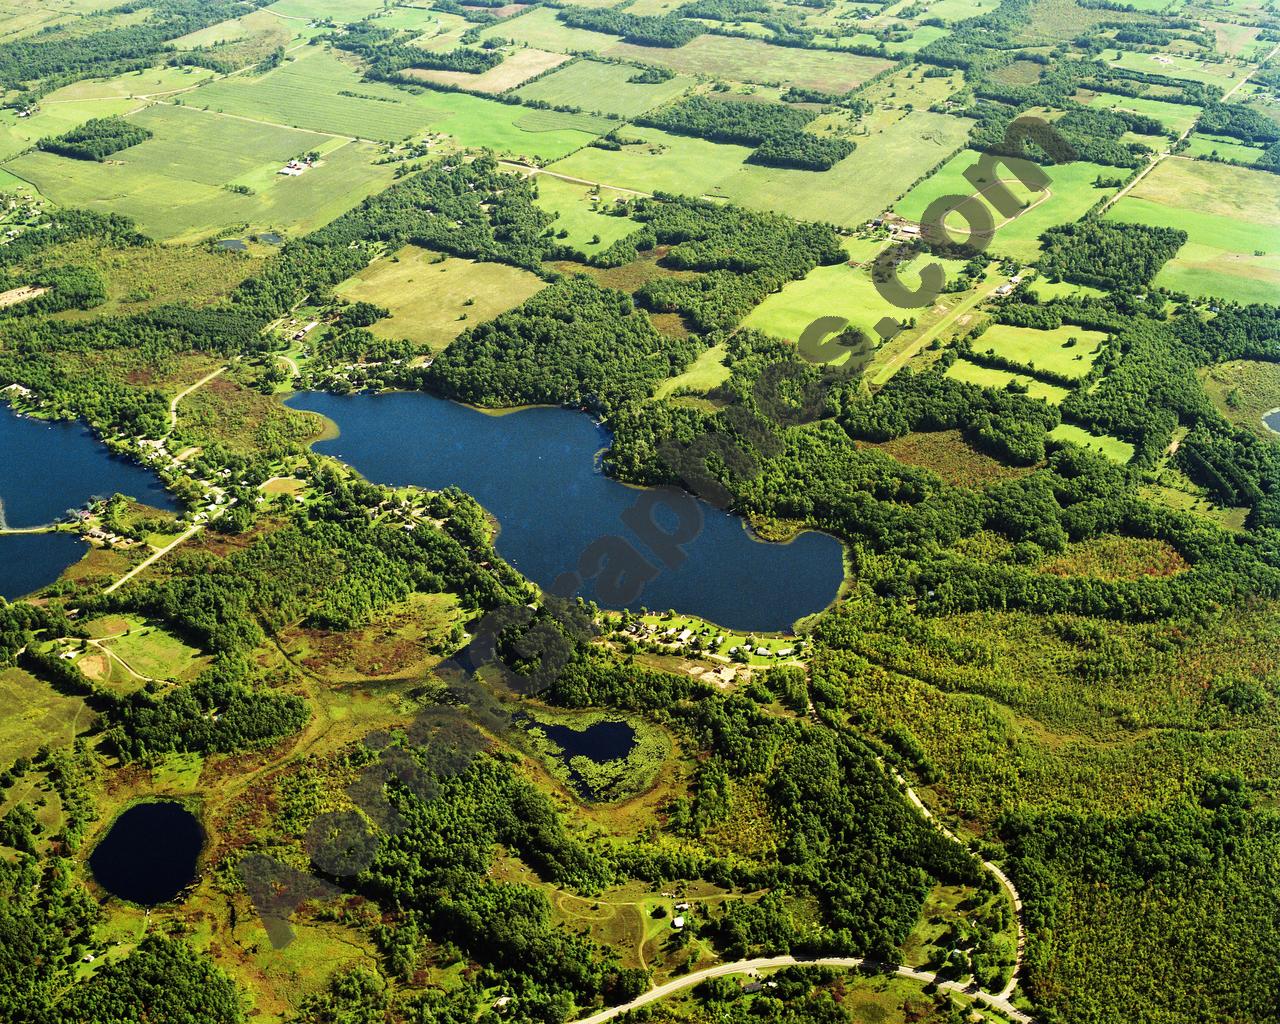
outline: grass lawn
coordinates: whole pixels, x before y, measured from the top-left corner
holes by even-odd
[[[571,105],[627,117],[633,117],[680,94],[693,84],[691,79],[678,75],[664,82],[653,84],[637,84],[628,80],[639,72],[634,67],[589,60],[579,60],[517,90],[520,99],[541,101],[556,105]]]
[[[722,197],[753,209],[778,210],[799,219],[828,221],[843,225],[860,224],[888,207],[913,181],[958,145],[967,133],[967,122],[942,114],[914,110],[860,145],[858,149],[828,171],[816,172],[745,165],[750,148],[716,143],[661,132],[655,129],[627,127],[625,136],[644,140],[615,152],[588,147],[555,164],[554,170],[575,177],[648,192],[662,191],[697,196]]]
[[[105,163],[72,160],[51,153],[33,152],[11,161],[6,168],[30,182],[55,203],[110,210],[134,217],[143,232],[157,239],[188,241],[202,238],[224,227],[246,223],[258,231],[270,228],[299,233],[322,225],[392,181],[392,169],[372,163],[377,154],[372,146],[324,135],[219,115],[163,103],[132,116],[155,133],[152,139],[118,153]],[[322,163],[298,178],[288,178],[275,173],[285,160],[311,149],[322,152]],[[250,188],[250,196],[227,190],[232,183]]]
[[[997,227],[989,252],[1005,254],[1030,263],[1039,253],[1039,236],[1049,227],[1078,219],[1109,190],[1096,189],[1092,183],[1097,176],[1116,177],[1116,170],[1084,161],[1045,168],[1050,180],[1047,193],[1034,193],[1027,189],[1000,165],[996,165],[1011,192],[1019,199],[1032,204],[1003,225],[998,211],[990,208]],[[894,209],[901,217],[918,222],[930,203],[941,196],[954,194],[968,196],[974,193],[974,188],[962,174],[980,158],[976,152],[966,149],[955,156],[937,173],[912,190]],[[964,223],[963,218],[953,217],[958,236],[963,237]]]
[[[1011,382],[1016,382],[1027,389],[1026,393],[1032,398],[1040,399],[1052,405],[1059,405],[1069,394],[1068,390],[1058,386],[1046,383],[1032,377],[1003,370],[980,366],[964,359],[958,359],[946,370],[946,376],[984,388],[1003,389]]]
[[[1107,213],[1114,219],[1185,229],[1189,240],[1155,278],[1156,285],[1200,296],[1212,296],[1244,302],[1274,302],[1280,293],[1280,175],[1238,167],[1174,158],[1161,163]]]
[[[1107,336],[1104,332],[1089,330],[1068,324],[1049,331],[993,323],[974,343],[974,349],[984,353],[990,350],[997,356],[1018,363],[1032,373],[1037,369],[1074,378],[1083,377],[1088,373]],[[1068,344],[1075,338],[1075,345]]]
[[[379,259],[359,274],[338,286],[336,290],[343,298],[373,302],[392,310],[392,316],[377,322],[372,329],[379,336],[406,339],[441,350],[466,328],[483,322],[523,302],[546,284],[529,272],[499,264],[451,258],[437,263],[438,254],[410,245],[391,258]]]
[[[1133,458],[1134,446],[1110,435],[1096,435],[1073,424],[1062,423],[1049,432],[1050,438],[1071,442],[1102,454],[1120,463],[1127,463]]]
[[[599,203],[588,198],[595,191],[589,186],[569,182],[546,175],[538,175],[537,180],[537,205],[558,215],[553,227],[557,232],[564,230],[569,233],[562,241],[589,255],[599,252],[617,240],[634,232],[638,227],[637,223],[624,216],[609,215],[598,210],[607,207],[624,194],[604,188],[599,189]]]

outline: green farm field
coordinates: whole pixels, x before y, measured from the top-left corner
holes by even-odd
[[[379,83],[364,81],[359,73],[318,48],[261,76],[242,76],[217,82],[188,98],[188,103],[277,124],[389,142],[412,137],[428,129],[450,133],[460,146],[493,148],[497,152],[551,160],[589,142],[594,134],[579,127],[521,128],[515,123],[534,112],[464,93],[425,90],[419,95]]]
[[[1109,93],[1096,93],[1081,89],[1074,98],[1084,105],[1097,108],[1113,109],[1147,115],[1160,121],[1166,128],[1179,134],[1184,132],[1193,125],[1200,113],[1200,108],[1191,105],[1172,103],[1144,97],[1132,97]]]
[[[116,154],[106,163],[76,161],[45,152],[32,152],[7,163],[7,169],[26,180],[56,203],[110,209],[132,216],[143,232],[162,240],[195,240],[228,226],[246,223],[255,228],[302,232],[324,224],[392,180],[390,168],[374,165],[375,149],[367,144],[164,104],[133,116],[155,133],[152,139]],[[282,163],[311,149],[322,153],[322,163],[297,178],[277,175]],[[227,190],[233,184],[250,188],[253,194],[245,195]]]
[[[378,321],[370,330],[383,337],[404,338],[435,349],[442,349],[466,328],[486,321],[524,301],[545,286],[543,281],[529,272],[498,264],[451,258],[438,262],[438,254],[409,245],[390,258],[380,259],[336,289],[340,296],[352,301],[364,300],[389,308],[393,316]]]
[[[1280,291],[1280,175],[1207,162],[1173,158],[1163,161],[1107,213],[1115,219],[1186,230],[1189,240],[1155,278],[1156,285],[1191,294],[1248,302],[1273,302]]]
[[[1036,378],[999,369],[984,367],[963,359],[957,359],[946,371],[947,377],[985,388],[1004,389],[1011,383],[1016,383],[1020,387],[1025,387],[1028,395],[1033,398],[1040,399],[1052,405],[1060,405],[1069,393],[1066,389],[1042,381]]]
[[[664,82],[653,84],[637,84],[628,80],[639,72],[635,67],[590,60],[579,60],[517,90],[516,95],[523,100],[536,100],[556,105],[572,105],[627,117],[633,117],[680,94],[692,85],[692,80],[678,75]]]
[[[1039,236],[1051,226],[1078,219],[1101,198],[1113,191],[1094,187],[1093,181],[1100,175],[1106,178],[1115,177],[1115,169],[1082,161],[1045,168],[1050,180],[1047,192],[1033,193],[1016,180],[1000,163],[996,167],[1014,196],[1030,205],[1009,221],[1001,223],[998,212],[991,208],[997,227],[990,249],[991,253],[1008,255],[1030,262],[1039,254]],[[975,190],[962,174],[980,159],[976,151],[966,150],[958,154],[937,173],[912,190],[893,210],[902,217],[918,222],[931,202],[944,195],[971,196]],[[959,238],[964,234],[964,219],[952,215],[947,224],[955,223]]]
[[[1264,150],[1260,147],[1245,145],[1236,141],[1194,134],[1189,138],[1187,148],[1179,154],[1190,158],[1215,156],[1224,160],[1245,164],[1254,164],[1263,154]]]
[[[714,143],[643,128],[627,128],[625,136],[643,140],[641,144],[624,146],[620,151],[586,148],[555,164],[553,170],[573,177],[638,190],[725,198],[751,208],[780,210],[794,217],[852,226],[863,222],[887,208],[904,189],[963,140],[968,124],[947,115],[916,111],[906,115],[829,170],[816,172],[764,167],[744,163],[751,150],[745,147]]]
[[[170,95],[188,90],[211,80],[215,73],[208,69],[189,66],[151,68],[103,79],[89,79],[66,86],[52,93],[41,102],[43,108],[62,103],[86,100],[149,98]]]
[[[556,232],[566,231],[563,242],[589,255],[594,255],[619,239],[637,231],[638,225],[627,217],[607,214],[599,211],[626,195],[604,188],[599,189],[598,202],[588,197],[596,191],[590,187],[542,174],[537,177],[537,205],[557,215],[553,227]]]
[[[1234,62],[1230,61],[1220,64],[1199,60],[1183,54],[1153,53],[1141,53],[1130,51],[1122,51],[1120,60],[1113,60],[1114,52],[1106,55],[1106,63],[1111,67],[1156,74],[1207,84],[1212,84],[1227,89],[1246,73],[1246,69]]]
[[[1089,372],[1107,336],[1103,333],[1070,325],[1064,325],[1052,330],[1041,330],[993,323],[974,343],[975,350],[983,352],[991,351],[995,355],[1019,364],[1034,374],[1034,370],[1043,370],[1067,377],[1080,378]]]
[[[91,118],[125,114],[139,106],[138,100],[123,97],[104,101],[78,100],[54,103],[46,101],[34,115],[20,119],[17,111],[10,109],[0,110],[0,160],[6,160],[32,147],[40,138],[63,133]]]

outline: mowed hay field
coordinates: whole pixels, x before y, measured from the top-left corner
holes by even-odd
[[[524,47],[516,50],[506,57],[502,63],[479,74],[455,71],[413,68],[405,72],[408,76],[422,80],[487,93],[496,94],[515,88],[528,80],[554,68],[571,58],[566,55],[529,47]]]
[[[519,89],[516,94],[523,100],[536,100],[556,105],[574,105],[608,114],[632,117],[674,98],[693,84],[691,79],[678,75],[664,82],[652,84],[641,84],[628,81],[640,71],[634,67],[584,59],[579,60]]]
[[[372,302],[390,309],[393,316],[378,321],[370,330],[385,338],[404,338],[434,349],[442,349],[467,328],[490,319],[519,304],[544,287],[546,282],[528,272],[499,264],[451,258],[441,260],[437,253],[409,245],[390,258],[380,259],[335,289],[342,298]]]
[[[1053,330],[1041,330],[994,323],[972,345],[977,352],[990,352],[996,356],[1017,364],[1031,371],[1042,370],[1069,378],[1081,378],[1089,372],[1107,337],[1104,333],[1065,324]]]
[[[593,255],[638,229],[639,225],[627,217],[602,212],[610,207],[617,199],[628,198],[625,194],[601,187],[598,191],[598,200],[592,200],[590,196],[597,191],[589,187],[542,174],[537,177],[537,205],[557,215],[552,230],[567,232],[563,242],[589,255]]]
[[[1007,255],[1029,262],[1039,255],[1039,236],[1051,226],[1077,220],[1101,198],[1115,190],[1094,188],[1093,182],[1100,174],[1105,178],[1117,177],[1117,169],[1086,162],[1076,162],[1044,168],[1050,180],[1047,191],[1033,192],[1022,185],[1005,165],[996,163],[997,174],[1016,198],[1029,205],[1007,222],[988,202],[997,229],[989,249],[994,254]],[[929,205],[937,198],[948,195],[971,196],[976,190],[963,175],[966,170],[978,162],[980,154],[971,150],[964,150],[951,159],[937,174],[922,182],[894,207],[894,212],[906,219],[919,223]],[[966,226],[963,218],[953,214],[946,222],[960,239],[965,238]],[[989,191],[992,185],[985,185],[982,190]]]
[[[425,91],[420,95],[380,83],[363,81],[361,74],[322,49],[313,49],[264,75],[242,75],[220,81],[185,97],[189,104],[283,125],[338,133],[355,138],[392,142],[416,136],[427,129],[449,133],[464,147],[490,147],[497,152],[551,160],[586,144],[598,133],[572,121],[526,128],[516,124],[531,113],[550,114],[462,93]]]
[[[272,228],[298,233],[321,226],[392,181],[392,168],[374,165],[375,147],[320,134],[263,124],[171,105],[159,105],[132,116],[155,133],[152,139],[113,155],[108,162],[79,161],[43,152],[30,152],[6,164],[6,169],[28,181],[59,205],[107,209],[133,217],[143,232],[160,240],[194,241],[225,227],[246,223],[256,229]],[[322,153],[322,163],[297,178],[276,174],[283,162],[311,149]],[[245,195],[228,190],[229,184],[248,186],[253,194]]]
[[[1209,296],[1244,302],[1275,302],[1280,293],[1280,176],[1250,169],[1170,157],[1161,163],[1107,212],[1114,219],[1186,230],[1189,240],[1155,278],[1156,285],[1198,296]]]
[[[744,163],[752,151],[746,147],[709,142],[646,128],[627,127],[625,136],[643,141],[614,151],[586,147],[553,165],[553,170],[570,176],[636,190],[724,198],[754,209],[780,211],[798,219],[827,221],[846,226],[858,225],[886,209],[912,182],[963,142],[969,123],[947,115],[915,110],[868,140],[830,170],[819,172],[765,167]]]

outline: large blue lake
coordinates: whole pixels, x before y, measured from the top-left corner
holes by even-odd
[[[52,423],[20,417],[6,405],[0,405],[0,525],[15,529],[48,524],[91,498],[123,493],[155,507],[177,509],[158,477],[146,468],[112,454],[83,424],[63,422]],[[63,570],[83,556],[86,548],[78,538],[64,534],[0,534],[0,594],[7,599],[17,598],[54,581]]]
[[[842,547],[835,538],[814,532],[803,533],[787,544],[760,543],[745,528],[742,520],[701,502],[702,527],[683,550],[688,559],[672,570],[621,520],[642,494],[600,473],[595,455],[609,444],[609,434],[580,412],[538,407],[495,417],[422,392],[343,395],[304,393],[290,399],[290,406],[320,413],[338,425],[339,437],[315,444],[316,451],[340,458],[373,482],[439,489],[453,484],[477,498],[501,523],[496,547],[509,562],[542,586],[550,586],[559,574],[577,569],[583,550],[602,537],[616,534],[662,569],[627,606],[680,610],[734,629],[769,631],[788,630],[797,619],[820,610],[835,598],[843,577]],[[577,593],[609,607],[590,581]],[[654,516],[667,531],[676,524],[660,512]]]

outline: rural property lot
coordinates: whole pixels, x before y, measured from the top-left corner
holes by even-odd
[[[1162,162],[1108,212],[1109,218],[1182,229],[1188,233],[1188,241],[1156,277],[1155,284],[1184,292],[1246,302],[1273,302],[1280,293],[1280,176],[1244,168],[1172,157]]]
[[[1085,376],[1091,368],[1107,336],[1102,332],[1066,325],[1050,330],[1041,330],[993,323],[972,345],[976,352],[991,351],[994,355],[1025,367],[1031,372],[1042,370],[1066,377],[1077,378]]]
[[[1069,394],[1067,389],[1047,383],[1036,378],[999,369],[980,366],[962,358],[956,360],[946,371],[947,377],[985,388],[1004,389],[1012,382],[1024,388],[1031,398],[1041,399],[1052,405],[1059,405]]]

